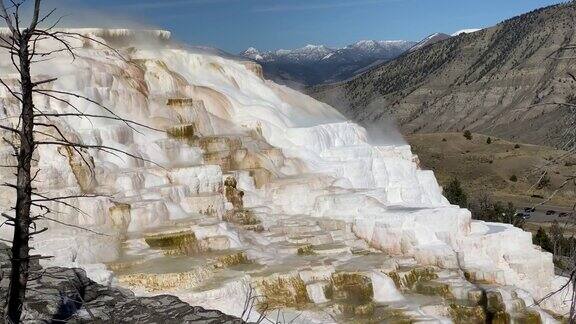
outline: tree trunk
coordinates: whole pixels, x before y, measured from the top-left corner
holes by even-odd
[[[31,195],[32,191],[31,176],[31,163],[34,147],[33,129],[34,125],[32,90],[33,86],[31,81],[28,42],[30,38],[27,29],[19,39],[20,47],[18,55],[20,60],[20,71],[22,99],[22,112],[21,119],[22,127],[19,135],[20,139],[20,145],[18,158],[17,181],[17,198],[15,212],[15,222],[12,246],[11,273],[9,292],[6,313],[6,319],[8,323],[19,323],[22,312],[29,273],[29,235],[31,220]]]

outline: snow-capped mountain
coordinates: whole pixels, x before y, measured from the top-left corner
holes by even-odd
[[[449,35],[444,33],[435,33],[430,35],[419,42],[410,49],[409,48],[409,52],[412,52],[432,44],[457,36],[464,34],[468,34],[480,31],[482,29],[472,28],[468,29],[463,29],[455,32]]]
[[[334,61],[341,60],[349,60],[357,62],[374,59],[381,60],[389,60],[395,58],[403,53],[414,44],[414,42],[406,41],[383,41],[363,40],[338,50],[329,58]]]
[[[409,52],[412,52],[420,49],[438,42],[451,38],[452,36],[449,35],[444,33],[434,33],[425,38],[421,41],[416,44],[411,48],[410,47]]]
[[[263,65],[265,75],[272,80],[289,85],[305,86],[340,81],[348,78],[376,62],[384,62],[397,57],[416,44],[415,42],[402,40],[392,41],[363,40],[340,48],[334,48],[323,45],[308,45],[295,49],[284,49],[262,52],[252,46],[239,55],[255,61]]]
[[[241,53],[242,56],[253,60],[260,61],[264,60],[263,56],[262,55],[259,51],[259,50],[253,47],[249,47],[248,49]]]
[[[270,51],[261,51],[251,46],[239,54],[239,56],[255,61],[262,65],[265,77],[277,82],[298,88],[342,81],[363,73],[371,69],[395,58],[406,52],[412,52],[452,37],[476,32],[481,29],[462,29],[452,34],[440,33],[431,34],[419,42],[400,40],[388,40],[384,41],[364,40],[339,48],[334,48],[323,45],[307,45],[303,47],[294,49],[281,49]]]
[[[452,34],[451,36],[457,36],[463,34],[468,34],[476,32],[481,30],[482,29],[474,28],[469,28],[471,29],[466,29],[460,30]]]
[[[260,51],[252,47],[241,53],[242,56],[261,62],[279,61],[296,62],[312,62],[321,60],[336,51],[323,45],[306,45],[304,47],[292,50],[279,49],[279,50],[261,53]]]
[[[378,59],[395,57],[403,52],[415,44],[415,42],[407,41],[385,41],[363,40],[353,44],[339,48],[333,48],[322,45],[314,45],[310,44],[300,48],[288,50],[286,49],[281,49],[273,51],[261,52],[252,46],[239,55],[261,62],[289,62],[293,63],[304,62],[331,61],[344,61],[350,59],[357,60],[373,58]]]

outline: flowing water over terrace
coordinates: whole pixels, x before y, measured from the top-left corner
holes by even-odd
[[[233,136],[201,138],[196,135],[189,134],[176,137],[190,145],[200,145],[206,158],[217,152],[221,155],[216,162],[225,170],[223,194],[230,205],[221,217],[204,213],[155,228],[145,233],[128,235],[119,261],[109,264],[122,284],[145,294],[174,293],[192,304],[237,303],[241,309],[245,301],[253,296],[252,319],[261,313],[271,317],[281,314],[302,323],[315,322],[371,322],[454,321],[464,323],[483,322],[490,314],[484,296],[489,286],[482,287],[469,283],[460,269],[447,270],[432,266],[422,268],[414,258],[394,257],[371,247],[353,232],[351,224],[340,220],[311,217],[307,215],[274,214],[261,206],[250,206],[260,200],[241,190],[235,175],[246,170],[233,168],[248,163],[250,167],[272,166],[261,162],[272,151],[277,165],[282,165],[283,155],[269,149],[261,150],[254,138]],[[308,175],[268,178],[258,187],[275,188],[297,185],[309,186],[311,179],[322,181],[324,175]],[[525,305],[517,310],[518,316],[541,316],[526,309]],[[238,150],[246,151],[237,162],[234,156]],[[417,211],[421,208],[395,208],[406,212]],[[249,156],[259,157],[253,162],[244,161]],[[252,143],[249,150],[244,143]],[[226,235],[221,232],[225,227]]]
[[[302,322],[400,322],[440,320],[448,322],[452,320],[461,323],[483,323],[487,316],[512,316],[517,319],[534,318],[536,323],[540,315],[529,310],[519,300],[517,309],[511,314],[487,307],[485,299],[486,291],[491,291],[491,285],[474,285],[465,280],[460,269],[444,270],[434,267],[420,267],[413,259],[392,257],[370,247],[346,230],[323,227],[318,219],[284,216],[283,220],[258,232],[246,230],[236,225],[244,249],[200,250],[197,239],[183,240],[182,235],[194,232],[164,228],[150,235],[129,238],[124,247],[123,258],[109,266],[115,270],[121,283],[153,294],[172,293],[182,296],[191,303],[202,303],[205,296],[220,296],[217,291],[227,290],[226,286],[232,283],[241,283],[241,296],[228,295],[229,302],[240,302],[250,294],[251,286],[256,290],[252,293],[257,296],[255,310],[274,316],[276,310],[282,310],[285,316],[302,316]],[[160,247],[150,241],[150,237],[163,237],[168,242]]]

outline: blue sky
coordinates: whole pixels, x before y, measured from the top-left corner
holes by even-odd
[[[419,40],[434,32],[452,33],[460,29],[488,27],[513,16],[541,7],[562,2],[557,0],[62,0],[58,1],[46,0],[45,6],[58,6],[60,13],[71,13],[67,24],[94,25],[106,25],[111,27],[132,26],[138,24],[171,30],[177,39],[191,44],[214,46],[235,54],[251,45],[262,50],[299,47],[308,44],[325,44],[331,46],[341,46],[363,39],[387,40],[394,39]]]

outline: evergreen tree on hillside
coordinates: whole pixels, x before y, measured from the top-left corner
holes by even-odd
[[[539,246],[543,249],[549,252],[552,252],[553,248],[552,244],[549,237],[546,233],[542,227],[540,227],[535,235],[533,235],[533,242],[534,244]]]
[[[444,189],[444,195],[448,200],[452,204],[457,205],[463,208],[467,208],[468,204],[468,199],[467,195],[462,188],[459,179],[453,179]]]
[[[496,202],[493,206],[493,211],[498,222],[506,223],[511,224],[519,228],[523,228],[525,222],[525,218],[517,216],[516,207],[510,202],[504,204],[501,202]]]

